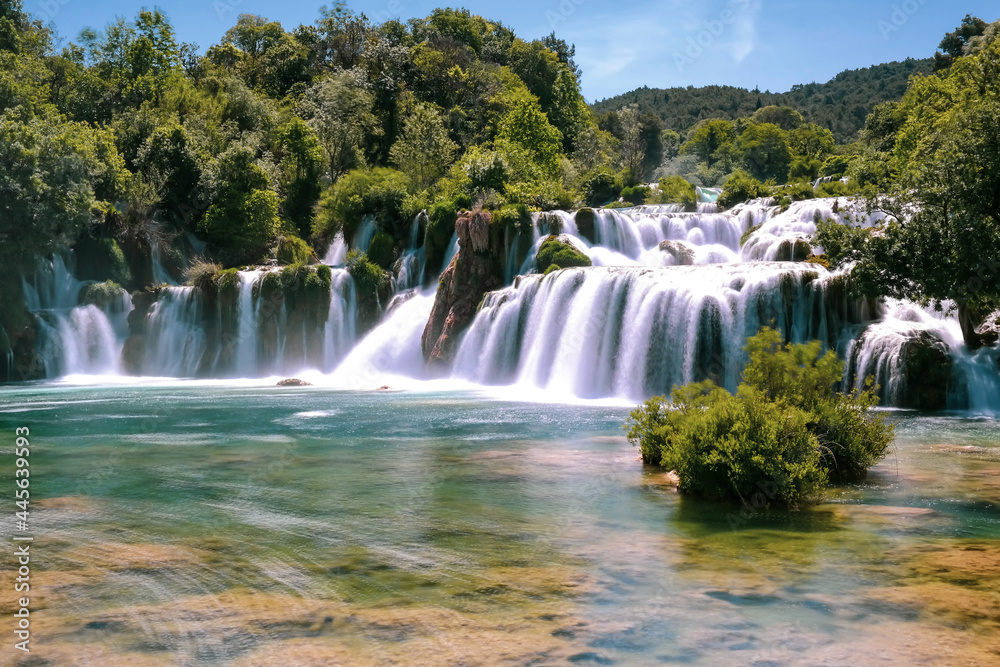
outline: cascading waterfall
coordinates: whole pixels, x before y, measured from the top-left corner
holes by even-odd
[[[426,260],[425,249],[419,245],[419,236],[421,217],[426,214],[422,213],[416,216],[411,224],[411,229],[408,248],[397,262],[394,280],[394,292],[399,293],[418,287],[423,284]]]
[[[488,295],[481,310],[462,341],[454,363],[454,376],[489,385],[517,383],[584,398],[617,396],[635,399],[668,392],[673,385],[708,377],[734,390],[745,359],[741,349],[745,339],[766,324],[774,324],[796,342],[818,338],[834,345],[844,328],[839,304],[827,303],[826,284],[833,276],[821,268],[800,264],[760,264],[705,267],[567,269],[545,276],[521,276],[513,287]]]
[[[328,307],[319,321],[303,303],[293,302],[280,291],[266,295],[265,277],[278,273],[260,270],[238,272],[232,303],[227,303],[222,290],[210,298],[193,286],[169,287],[161,290],[146,319],[146,339],[139,371],[143,375],[177,377],[259,377],[274,374],[290,374],[309,369],[332,370],[348,351],[356,338],[357,304],[353,281],[346,270],[331,270],[331,289]]]
[[[366,253],[378,230],[376,219],[373,215],[365,215],[352,240],[351,248]]]
[[[348,250],[347,245],[344,239],[343,234],[338,232],[331,243],[323,260],[323,263],[329,266],[341,266],[345,264]]]
[[[38,340],[36,350],[46,378],[77,374],[96,375],[118,374],[121,349],[127,332],[126,318],[133,305],[129,296],[122,288],[103,294],[100,303],[81,303],[81,297],[86,287],[95,282],[76,280],[67,264],[72,265],[72,255],[65,257],[57,254],[50,260],[42,261],[34,275],[24,280],[22,286],[27,309],[35,315],[38,326]]]

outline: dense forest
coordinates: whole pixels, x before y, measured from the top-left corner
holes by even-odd
[[[943,41],[938,74],[917,75],[901,102],[886,102],[868,116],[858,142],[842,144],[860,111],[836,96],[849,90],[868,103],[901,95],[903,78],[926,68],[925,60],[844,73],[825,87],[802,87],[780,98],[754,93],[749,107],[725,89],[705,89],[703,102],[669,101],[688,118],[677,126],[641,106],[601,102],[602,115],[587,106],[580,92],[574,49],[554,35],[527,42],[507,27],[464,10],[438,9],[425,18],[375,24],[341,4],[321,9],[315,23],[288,30],[278,23],[247,13],[207,50],[180,41],[163,12],[146,10],[96,31],[88,30],[57,52],[51,30],[24,12],[19,0],[0,1],[0,263],[0,348],[22,352],[32,345],[31,320],[21,296],[20,277],[33,270],[38,258],[69,248],[77,249],[79,277],[141,290],[161,282],[163,269],[177,281],[199,282],[229,268],[262,263],[297,265],[315,263],[338,236],[350,243],[366,215],[378,225],[366,253],[352,252],[347,263],[361,289],[383,290],[418,217],[428,265],[440,265],[462,209],[488,210],[491,229],[530,224],[530,211],[655,202],[694,203],[694,185],[726,185],[721,204],[773,193],[786,199],[895,192],[897,211],[918,194],[928,216],[939,201],[944,226],[967,206],[970,225],[996,225],[996,132],[996,26],[968,21]],[[954,260],[997,256],[992,241],[956,240]],[[958,169],[945,144],[957,155],[981,151],[984,167],[957,178],[934,169]],[[912,295],[946,299],[954,290],[925,287],[924,275],[904,280]],[[832,260],[853,261],[865,253],[863,239],[854,239]],[[698,119],[711,105],[727,107],[732,118]],[[919,238],[932,266],[938,240]],[[835,180],[814,189],[810,182],[822,176]]]
[[[595,103],[591,106],[598,114],[613,111],[627,105],[636,105],[640,113],[651,113],[659,117],[666,128],[683,134],[700,121],[711,119],[735,120],[750,115],[766,105],[788,106],[800,112],[806,120],[830,130],[838,143],[848,143],[855,140],[869,113],[878,103],[899,99],[906,90],[909,78],[915,74],[928,74],[934,70],[934,59],[908,59],[904,61],[887,63],[865,68],[841,72],[828,82],[797,85],[787,92],[778,93],[727,86],[711,86],[662,89],[643,87]]]

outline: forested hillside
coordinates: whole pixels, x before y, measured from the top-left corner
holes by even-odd
[[[800,112],[806,120],[831,130],[838,143],[848,143],[855,140],[869,113],[878,103],[899,99],[906,90],[909,77],[916,73],[927,74],[934,70],[934,60],[930,58],[919,60],[910,58],[901,62],[892,62],[861,69],[844,71],[828,82],[798,85],[783,94],[728,86],[713,86],[661,89],[644,87],[595,103],[592,107],[598,114],[613,111],[627,105],[637,105],[640,112],[656,114],[667,128],[683,134],[699,121],[714,118],[732,120],[753,114],[759,108],[770,105],[789,106]]]

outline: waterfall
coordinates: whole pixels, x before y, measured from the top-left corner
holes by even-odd
[[[423,212],[415,217],[411,224],[411,228],[408,248],[397,262],[395,266],[394,287],[394,292],[398,293],[418,287],[423,284],[426,260],[425,248],[419,246],[420,236],[420,223]]]
[[[334,238],[322,262],[330,267],[339,266],[343,266],[346,262],[346,258],[348,250],[342,233],[338,232]]]
[[[114,375],[120,372],[120,356],[127,330],[126,320],[132,305],[130,297],[123,289],[110,287],[95,296],[92,303],[80,302],[87,287],[97,283],[77,280],[71,270],[73,256],[56,254],[49,260],[41,261],[35,273],[22,281],[22,288],[27,309],[35,315],[38,332],[36,351],[47,378],[78,374],[97,375]]]
[[[351,248],[364,252],[367,252],[374,237],[378,231],[376,219],[373,215],[365,215],[352,240]]]
[[[245,377],[253,377],[257,371],[258,340],[256,323],[259,316],[253,298],[253,286],[261,275],[261,271],[246,271],[238,273],[239,279],[238,308],[239,322],[236,337],[237,344],[235,366],[235,374]]]
[[[421,379],[429,377],[421,351],[421,336],[434,303],[434,293],[414,294],[392,310],[387,318],[358,343],[332,374],[339,385],[354,389],[371,389],[396,380],[400,376]]]
[[[283,285],[278,271],[253,270],[237,272],[231,298],[227,298],[224,283],[220,281],[217,292],[207,295],[197,288],[189,286],[162,288],[146,319],[144,352],[139,370],[143,375],[181,377],[260,377],[275,374],[292,374],[311,369],[331,370],[349,350],[356,337],[357,303],[353,280],[345,269],[333,269],[329,304],[308,304],[308,282],[305,292]]]
[[[458,252],[459,248],[459,243],[457,233],[453,233],[452,238],[446,251],[443,263],[441,269],[441,273],[448,267],[452,260]]]
[[[481,310],[461,342],[454,364],[454,376],[485,384],[518,383],[584,398],[616,396],[636,399],[669,391],[673,385],[709,377],[734,390],[744,362],[742,347],[747,337],[766,324],[774,324],[794,341],[819,340],[837,341],[839,325],[827,312],[825,284],[832,274],[806,264],[758,264],[698,267],[565,269],[546,276],[521,276],[512,287],[488,295]]]

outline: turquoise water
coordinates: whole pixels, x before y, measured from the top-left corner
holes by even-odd
[[[899,435],[895,451],[859,486],[831,490],[827,503],[796,514],[753,511],[679,497],[661,471],[643,467],[620,429],[629,408],[610,405],[517,403],[474,392],[347,392],[325,389],[181,383],[151,386],[32,385],[1,389],[2,493],[13,515],[13,432],[18,425],[31,428],[34,659],[60,665],[276,665],[839,664],[987,663],[1000,660],[1000,428],[993,420],[894,413]],[[2,586],[11,591],[11,560],[5,557]],[[10,543],[13,516],[0,524],[0,536]],[[2,613],[14,611],[8,594]]]

